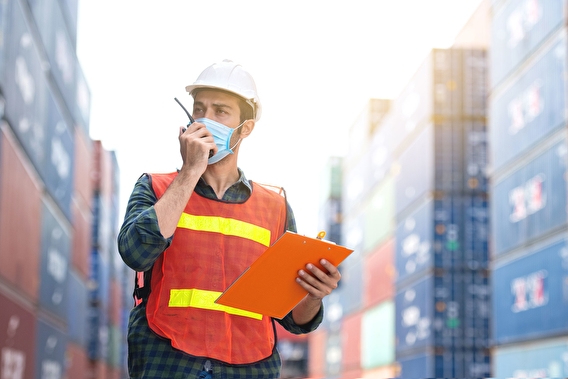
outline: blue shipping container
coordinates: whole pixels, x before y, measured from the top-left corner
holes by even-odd
[[[40,302],[41,306],[58,316],[63,320],[67,320],[68,298],[68,284],[69,276],[71,239],[69,231],[65,225],[53,210],[53,205],[44,202],[42,213],[41,265],[40,282]]]
[[[490,108],[490,135],[492,146],[492,161],[494,170],[498,171],[502,167],[521,155],[553,131],[565,127],[566,93],[566,37],[563,33],[552,46],[530,66],[528,70],[517,76],[511,86],[497,97],[491,100],[492,104]]]
[[[413,275],[422,273],[426,270],[433,268],[433,238],[434,234],[433,211],[433,205],[432,201],[428,201],[418,208],[412,213],[399,222],[396,231],[396,247],[395,264],[397,275],[397,282],[402,281]]]
[[[525,245],[535,238],[540,237],[551,231],[565,227],[567,220],[566,154],[567,150],[566,142],[562,139],[521,168],[516,170],[500,181],[494,184],[491,209],[493,237],[495,246],[493,250],[495,255],[500,255],[514,248]]]
[[[549,35],[563,25],[564,17],[566,10],[564,1],[552,0],[519,0],[517,1],[509,1],[492,17],[491,34],[490,74],[493,87],[497,86],[508,74],[526,60]]]
[[[432,329],[434,324],[434,277],[428,276],[415,284],[402,289],[397,288],[397,293],[395,299],[395,304],[396,316],[395,314],[396,326],[395,330],[396,336],[396,353],[398,358],[401,352],[410,351],[417,349],[423,349],[434,344],[434,333]]]
[[[37,328],[36,353],[36,379],[53,378],[63,378],[66,370],[66,350],[67,344],[66,335],[61,331],[42,319],[38,319]]]
[[[568,291],[568,246],[567,241],[563,240],[540,249],[502,266],[497,266],[493,271],[491,280],[493,284],[493,339],[497,345],[516,341],[536,339],[555,334],[568,333],[568,299],[566,295]]]
[[[30,0],[30,4],[41,39],[50,64],[50,72],[53,76],[66,105],[68,112],[72,112],[76,104],[76,72],[77,60],[75,50],[75,45],[68,32],[63,14],[58,0]]]
[[[500,378],[553,378],[568,377],[568,366],[566,357],[568,356],[568,343],[564,340],[551,340],[544,342],[534,343],[500,348],[494,349],[494,368],[493,377]]]
[[[7,43],[5,47],[6,54],[5,77],[3,81],[3,94],[5,98],[5,115],[14,132],[36,169],[40,172],[46,156],[45,145],[47,131],[45,121],[47,114],[48,90],[42,69],[41,60],[31,32],[28,27],[19,1],[11,1],[11,12],[8,24]]]
[[[47,123],[46,148],[45,146],[46,157],[44,164],[40,173],[43,178],[48,190],[63,212],[69,221],[71,218],[71,199],[74,186],[74,153],[75,140],[57,105],[51,96],[49,104]]]
[[[89,304],[89,295],[86,283],[82,279],[74,270],[71,270],[68,283],[68,290],[69,298],[67,310],[68,329],[68,333],[69,340],[84,348],[87,348],[88,312]]]
[[[435,374],[434,365],[434,357],[430,354],[423,353],[415,356],[400,358],[396,360],[400,366],[399,378],[434,378],[439,376]]]
[[[13,0],[0,0],[0,92],[4,89],[5,75],[5,47],[7,43],[8,30],[8,18],[10,15],[12,3]]]

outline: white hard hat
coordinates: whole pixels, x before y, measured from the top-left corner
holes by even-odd
[[[235,94],[244,99],[253,109],[253,116],[256,122],[260,119],[261,111],[261,104],[257,92],[255,83],[251,75],[240,65],[229,60],[223,60],[222,62],[213,64],[205,69],[199,76],[195,82],[191,85],[186,86],[186,90],[190,95],[194,96],[194,90],[202,88],[221,89]]]

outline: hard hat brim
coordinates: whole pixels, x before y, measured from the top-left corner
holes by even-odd
[[[185,87],[186,90],[193,98],[194,96],[193,92],[198,89],[206,89],[217,90],[233,94],[238,97],[242,99],[253,108],[254,116],[256,122],[260,117],[260,108],[258,103],[253,98],[249,98],[245,97],[240,93],[224,87],[207,84],[193,84]]]

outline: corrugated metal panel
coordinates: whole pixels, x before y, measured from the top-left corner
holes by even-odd
[[[82,69],[78,62],[76,65],[76,87],[75,91],[76,95],[76,105],[73,116],[79,127],[79,128],[84,134],[89,135],[90,125],[91,94],[91,91]]]
[[[0,315],[0,370],[3,378],[13,378],[30,379],[34,378],[35,355],[34,344],[29,342],[36,340],[36,321],[35,317],[32,313],[1,293],[0,294],[0,304],[2,311]]]
[[[494,349],[494,366],[493,377],[500,378],[559,378],[568,376],[568,367],[566,358],[568,355],[568,342],[564,339],[562,340],[556,339],[536,343],[519,345]]]
[[[78,202],[72,202],[73,231],[72,250],[71,256],[72,266],[77,269],[83,279],[87,279],[89,277],[90,269],[90,257],[92,242],[91,238],[92,226],[92,215],[89,209],[81,208]]]
[[[403,289],[397,289],[397,294],[395,299],[396,309],[396,347],[397,355],[401,352],[434,345],[433,319],[434,311],[434,278],[430,276],[425,278],[413,285]]]
[[[365,370],[361,377],[367,379],[374,379],[393,378],[397,377],[397,372],[399,371],[398,366],[394,365],[390,365],[370,370]]]
[[[91,262],[90,279],[92,285],[90,287],[90,299],[91,303],[106,310],[109,308],[110,284],[110,267],[108,255],[106,255],[97,249],[93,249],[91,253],[90,262]]]
[[[434,217],[433,202],[429,201],[419,207],[412,213],[399,222],[396,232],[396,253],[395,264],[397,275],[396,281],[402,281],[411,276],[419,274],[432,267],[434,258],[433,253],[434,240],[433,242],[434,228],[433,221]]]
[[[408,208],[412,203],[421,198],[429,191],[434,190],[434,156],[433,152],[434,144],[434,128],[431,125],[421,132],[421,133],[405,151],[400,156],[397,161],[396,165],[398,173],[396,177],[396,206],[395,213],[398,215]]]
[[[352,372],[357,372],[361,370],[361,344],[362,322],[362,313],[354,313],[344,318],[342,323],[341,330],[342,358],[342,370],[345,372],[351,371]],[[348,377],[347,374],[344,373],[344,377]]]
[[[347,315],[353,312],[356,312],[362,308],[363,278],[363,262],[360,258],[346,263],[345,261],[340,267],[340,272],[342,276],[339,287],[335,290],[340,296],[340,303],[343,311],[343,315]]]
[[[364,243],[363,247],[365,253],[370,251],[378,244],[393,233],[394,225],[394,216],[395,194],[394,181],[391,178],[387,179],[377,188],[370,194],[368,203],[364,211],[365,218],[364,222],[365,230],[363,234],[364,238]]]
[[[492,221],[494,245],[494,254],[498,255],[516,247],[528,243],[532,240],[566,224],[567,220],[566,154],[567,150],[566,142],[562,140],[494,185],[492,205]]]
[[[91,360],[98,360],[107,361],[109,350],[109,326],[107,314],[103,308],[91,306],[88,311],[88,320],[87,351],[88,355]]]
[[[325,375],[326,365],[325,360],[326,350],[327,332],[324,330],[318,329],[309,334],[309,346],[308,351],[309,357],[308,361],[309,371],[310,377],[314,378],[319,377],[324,377]]]
[[[27,26],[19,1],[13,1],[9,26],[9,37],[6,47],[6,74],[4,90],[4,96],[6,100],[5,115],[18,139],[36,167],[40,171],[47,156],[45,151],[47,131],[45,122],[47,115],[48,91],[43,72],[40,58],[31,33]]]
[[[89,302],[87,284],[80,274],[73,270],[70,271],[68,286],[68,293],[69,299],[67,307],[67,314],[68,328],[67,333],[70,341],[86,350],[87,344],[88,316]]]
[[[73,160],[74,152],[74,138],[52,96],[48,102],[48,109],[46,145],[46,158],[41,168],[40,174],[43,178],[47,189],[64,213],[68,219],[71,219],[71,213],[70,206],[74,180],[73,176],[74,170],[74,164]]]
[[[111,323],[115,325],[120,325],[121,313],[122,308],[123,304],[122,293],[120,285],[118,281],[114,278],[110,278],[109,295],[109,318]]]
[[[392,152],[390,142],[390,135],[393,131],[394,124],[382,122],[372,136],[370,147],[370,171],[369,175],[370,179],[369,184],[370,188],[372,188],[379,184],[390,172],[392,164]]]
[[[349,213],[359,205],[362,199],[370,189],[369,181],[370,161],[368,157],[369,153],[367,151],[364,156],[355,162],[353,166],[344,170],[344,178],[342,192],[342,209],[347,213]]]
[[[74,170],[74,196],[77,202],[79,202],[81,207],[91,210],[92,206],[93,191],[92,186],[91,179],[92,163],[93,165],[92,156],[93,152],[92,143],[87,134],[80,130],[76,130],[74,134],[75,139]]]
[[[76,67],[78,63],[75,51],[75,44],[69,34],[64,17],[59,4],[58,0],[31,0],[30,4],[41,39],[50,64],[50,74],[53,76],[66,105],[66,111],[71,113],[75,106]]]
[[[491,68],[490,72],[492,85],[496,86],[516,67],[520,65],[542,42],[552,32],[563,24],[565,16],[565,2],[556,0],[521,0],[519,1],[508,1],[498,12],[493,15],[491,29]]]
[[[108,357],[107,361],[109,365],[114,368],[118,368],[122,362],[121,359],[121,345],[127,342],[119,327],[111,323],[109,329],[109,340]]]
[[[566,121],[566,81],[565,77],[566,67],[566,35],[562,34],[553,45],[534,62],[527,71],[515,76],[513,84],[504,92],[491,100],[490,117],[491,159],[493,169],[497,171],[505,165],[521,155],[552,132],[565,126]]]
[[[68,227],[61,219],[61,216],[53,210],[53,205],[48,202],[44,202],[42,213],[42,231],[40,283],[40,305],[65,321],[67,319],[68,305],[68,285],[69,275],[71,239]]]
[[[489,188],[488,177],[488,153],[489,155],[487,126],[484,122],[474,121],[464,121],[464,139],[463,146],[464,157],[463,176],[464,180],[463,187],[465,191],[481,193],[488,192]]]
[[[325,357],[326,371],[326,376],[335,376],[340,374],[342,370],[342,349],[341,332],[331,332],[327,334],[326,349]]]
[[[380,302],[393,297],[394,295],[394,281],[395,277],[394,258],[394,249],[395,241],[392,237],[370,254],[364,257],[364,269],[363,276],[364,280],[363,305],[366,308],[375,305]]]
[[[38,298],[41,236],[41,191],[38,181],[31,172],[31,166],[17,146],[15,140],[11,134],[7,134],[8,128],[2,125],[0,171],[1,175],[0,192],[0,274],[16,287],[22,290],[29,296],[34,299]]]
[[[87,379],[89,372],[89,361],[85,350],[83,346],[77,345],[73,343],[67,343],[66,362],[66,368],[65,377],[71,379],[71,378],[82,379]]]
[[[5,54],[6,46],[8,38],[5,38],[9,35],[8,32],[8,17],[10,16],[12,0],[2,0],[0,3],[0,90],[4,89],[5,77]]]
[[[64,16],[67,24],[67,29],[72,40],[74,46],[76,45],[77,33],[77,28],[79,1],[77,0],[59,0],[62,10]]]
[[[463,56],[463,113],[474,118],[485,118],[487,113],[488,73],[488,60],[486,51],[479,49],[466,49],[462,50]],[[481,7],[476,12],[481,11]]]
[[[568,302],[566,296],[568,292],[568,243],[564,240],[534,251],[527,251],[531,253],[510,263],[494,269],[491,280],[493,284],[493,338],[496,344],[501,344],[524,339],[534,339],[557,333],[568,333]]]
[[[63,332],[46,321],[39,318],[37,322],[36,357],[36,378],[62,378],[66,368],[66,359],[67,341],[66,336]]]
[[[362,319],[361,334],[361,364],[364,369],[370,369],[385,365],[389,365],[394,362],[395,356],[395,309],[392,301],[386,301],[364,312]]]
[[[400,371],[397,377],[402,378],[432,378],[437,377],[434,373],[434,360],[431,354],[422,353],[414,356],[397,359],[400,366]]]

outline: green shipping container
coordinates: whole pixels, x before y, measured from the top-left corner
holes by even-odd
[[[391,364],[395,361],[395,324],[394,320],[395,314],[394,304],[392,300],[388,300],[367,311],[363,314],[361,331],[362,339],[361,361],[364,369],[370,369],[386,365]]]
[[[387,177],[370,195],[368,204],[365,210],[364,231],[364,252],[367,253],[373,250],[376,246],[394,233],[395,191],[394,181],[391,177]]]

